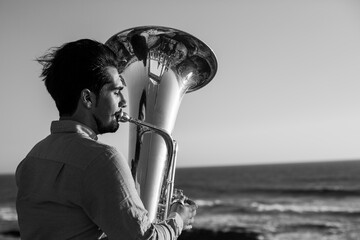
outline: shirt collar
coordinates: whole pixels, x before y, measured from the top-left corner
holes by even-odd
[[[94,131],[90,128],[76,121],[72,120],[60,120],[58,121],[53,121],[51,124],[51,133],[79,133],[87,136],[94,140],[98,140],[98,138]]]

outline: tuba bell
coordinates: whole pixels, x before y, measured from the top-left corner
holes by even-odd
[[[125,30],[112,36],[106,43],[118,56],[120,65],[120,72],[126,83],[128,91],[128,97],[129,115],[125,114],[120,121],[134,123],[129,125],[129,161],[136,188],[143,203],[148,212],[149,219],[155,223],[165,220],[172,200],[176,161],[177,144],[171,137],[180,104],[184,94],[197,90],[209,83],[213,78],[217,70],[217,60],[212,50],[204,43],[192,35],[176,29],[156,26],[143,26]]]

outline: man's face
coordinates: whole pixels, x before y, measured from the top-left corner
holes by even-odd
[[[118,119],[122,110],[122,108],[126,107],[126,101],[124,98],[122,91],[125,85],[116,68],[112,67],[108,67],[106,70],[109,76],[109,82],[104,85],[100,91],[93,113],[93,115],[97,125],[97,133],[101,134],[109,132],[116,132],[119,127]]]

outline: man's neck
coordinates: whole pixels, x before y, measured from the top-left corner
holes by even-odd
[[[77,115],[75,114],[70,116],[69,115],[65,116],[60,116],[59,120],[61,121],[62,120],[70,120],[75,121],[81,123],[81,124],[86,126],[93,130],[96,134],[98,134],[96,130],[98,129],[95,128],[94,130],[94,127],[90,124],[89,124],[90,122],[85,118],[81,117],[77,117]]]

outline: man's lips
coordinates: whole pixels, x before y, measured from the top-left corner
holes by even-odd
[[[116,112],[115,115],[116,118],[118,122],[119,122],[122,115],[122,109],[119,110],[121,111]]]

